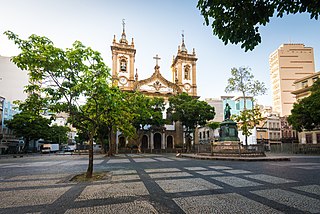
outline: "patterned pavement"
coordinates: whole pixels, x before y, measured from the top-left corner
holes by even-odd
[[[73,183],[67,180],[74,174],[62,169],[76,169],[85,170],[87,160],[74,158],[61,160],[57,157],[52,157],[48,160],[36,160],[21,162],[11,162],[0,163],[0,213],[197,213],[320,213],[320,184],[318,178],[306,183],[306,179],[294,176],[294,169],[303,174],[309,173],[319,175],[319,162],[312,162],[294,163],[290,162],[260,163],[251,168],[233,162],[215,161],[197,161],[184,158],[177,158],[173,156],[135,155],[122,155],[115,158],[102,158],[94,160],[96,171],[108,169],[111,175],[109,179],[90,183]],[[20,169],[34,168],[39,167],[38,174],[29,174],[24,171],[18,173]],[[1,173],[3,169],[17,171],[17,175],[13,174],[9,176]],[[56,171],[62,173],[47,173],[50,167],[55,167]],[[273,169],[275,168],[279,173],[275,176]],[[285,172],[277,169],[287,169],[288,176]],[[260,169],[266,166],[266,170]]]

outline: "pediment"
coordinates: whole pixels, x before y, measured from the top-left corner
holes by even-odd
[[[179,86],[167,80],[160,74],[159,70],[159,66],[155,66],[155,72],[153,73],[151,77],[143,80],[137,81],[135,84],[134,90],[140,91],[143,92],[155,93],[168,94],[175,94],[180,93],[182,92]]]

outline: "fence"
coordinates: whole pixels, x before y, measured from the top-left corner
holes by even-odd
[[[308,144],[290,143],[284,143],[280,144],[270,144],[270,149],[271,153],[278,153],[297,154],[320,154],[320,144]]]

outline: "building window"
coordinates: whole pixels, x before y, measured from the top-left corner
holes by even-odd
[[[209,140],[210,135],[209,137],[209,131],[207,131],[207,137]]]
[[[121,59],[120,62],[120,71],[125,72],[127,71],[127,61],[125,59]]]
[[[301,81],[302,88],[304,88],[308,87],[308,82],[307,81],[303,81],[302,83]]]
[[[306,136],[306,143],[308,144],[312,144],[312,134],[308,134],[304,135]]]
[[[236,104],[236,110],[240,110],[240,103],[238,101]]]
[[[203,137],[205,140],[205,131],[203,131]]]
[[[200,131],[199,136],[200,140],[202,137],[202,133]]]
[[[318,133],[316,134],[317,142],[319,145],[320,143],[320,133]]]
[[[316,82],[318,79],[318,77],[315,77],[311,79],[313,80],[311,81]]]
[[[190,66],[189,65],[185,65],[184,68],[184,79],[186,80],[190,80]]]

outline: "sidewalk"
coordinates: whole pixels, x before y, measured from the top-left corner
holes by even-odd
[[[181,154],[180,158],[181,157],[184,157],[197,159],[208,160],[219,160],[238,161],[290,161],[290,159],[289,157],[279,156],[275,156],[257,157],[237,157],[219,156],[215,156],[196,154]]]

